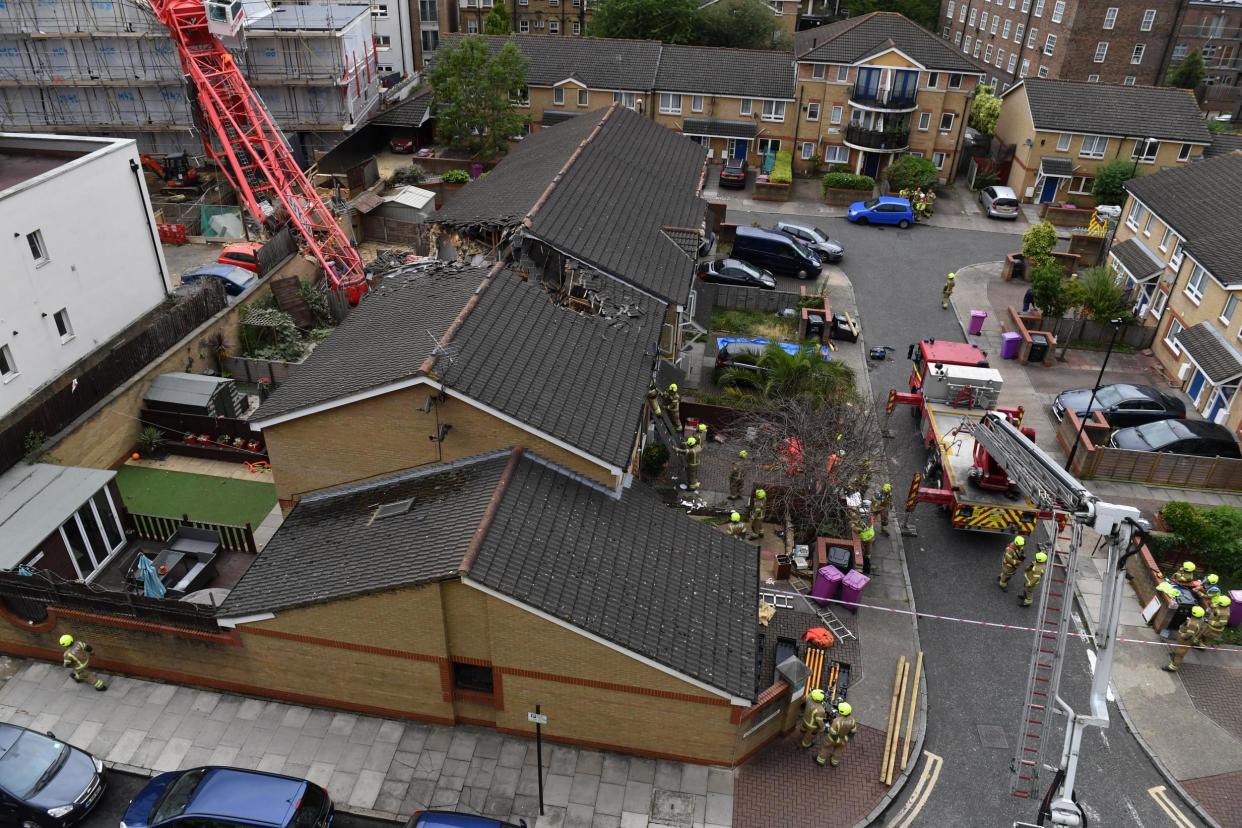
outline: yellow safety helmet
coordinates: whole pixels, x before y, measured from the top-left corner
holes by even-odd
[[[1182,570],[1188,573],[1195,572],[1196,566],[1192,561],[1187,561],[1182,564]]]
[[[1219,576],[1214,573],[1210,574],[1206,577],[1206,582],[1209,584],[1214,585],[1219,582]]]
[[[1014,538],[1013,543],[1017,546],[1024,546],[1025,542],[1024,536],[1019,535]]]
[[[761,489],[757,489],[754,494],[756,499],[766,499],[766,494],[765,490]]]
[[[1218,606],[1225,607],[1230,606],[1232,602],[1230,597],[1222,594],[1215,597],[1214,602]]]
[[[884,483],[881,489],[885,492],[892,492],[892,483]]]
[[[733,511],[730,516],[730,521],[735,523],[741,521],[741,516],[739,512]]]
[[[811,699],[815,702],[823,702],[826,697],[824,691],[817,688],[812,691],[810,695]]]
[[[849,716],[852,712],[852,706],[848,702],[842,701],[837,706],[838,713],[843,716]]]
[[[678,392],[678,385],[675,383],[670,383],[668,387],[668,391],[673,392]]]
[[[956,272],[950,272],[947,277],[949,281],[955,280],[956,276]]]
[[[1035,556],[1035,560],[1040,563],[1044,563],[1048,561],[1048,556],[1043,552],[1037,552]]]
[[[702,433],[707,433],[708,427],[705,423],[701,423],[697,426],[697,430]]]
[[[1200,618],[1204,617],[1206,613],[1203,607],[1195,605],[1197,606],[1192,607],[1191,612],[1192,616],[1196,618]]]
[[[739,458],[744,459],[748,458],[749,455],[747,450],[743,449],[738,454]]]
[[[691,435],[686,441],[687,446],[693,446],[697,444],[697,439]]]
[[[59,642],[60,646],[65,647],[69,647],[74,643],[74,639],[72,635],[68,634],[64,634],[59,638]]]

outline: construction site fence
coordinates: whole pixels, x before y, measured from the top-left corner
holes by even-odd
[[[171,296],[164,305],[95,353],[104,355],[83,369],[72,368],[43,392],[37,395],[0,423],[0,472],[8,469],[28,455],[35,459],[41,454],[41,445],[45,440],[61,431],[202,324],[227,307],[227,298],[219,282],[204,280],[185,293]]]

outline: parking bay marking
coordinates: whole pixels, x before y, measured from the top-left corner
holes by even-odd
[[[1148,789],[1148,793],[1178,828],[1195,828],[1194,823],[1182,813],[1169,795],[1165,786],[1159,785]]]
[[[910,797],[897,815],[887,824],[886,828],[909,828],[927,803],[939,777],[943,764],[943,758],[928,751],[923,752],[927,760],[922,773]]]

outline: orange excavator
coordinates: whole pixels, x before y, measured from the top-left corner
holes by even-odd
[[[167,155],[160,159],[148,154],[142,154],[140,158],[143,166],[151,170],[170,189],[188,189],[197,190],[201,189],[200,178],[200,169],[192,164],[187,153],[183,152],[175,154]]]

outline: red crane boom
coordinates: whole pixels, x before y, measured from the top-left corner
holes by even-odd
[[[203,0],[148,0],[156,16],[169,30],[178,50],[182,66],[193,88],[204,123],[203,145],[244,201],[250,215],[267,228],[287,217],[323,268],[331,286],[344,291],[350,304],[356,303],[367,289],[366,272],[359,256],[333,214],[300,168],[261,99],[245,79],[230,53],[208,27],[208,13]],[[240,14],[240,3],[229,4],[235,14]]]

